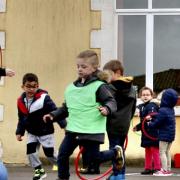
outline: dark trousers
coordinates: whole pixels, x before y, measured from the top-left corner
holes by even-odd
[[[69,160],[70,156],[73,152],[77,146],[82,146],[86,149],[87,148],[92,148],[94,150],[92,151],[89,152],[92,153],[87,156],[90,156],[92,161],[91,162],[99,164],[106,161],[113,160],[115,159],[116,151],[113,149],[105,151],[101,151],[100,153],[98,146],[99,146],[99,144],[91,141],[79,141],[79,140],[76,133],[72,133],[68,132],[69,133],[66,133],[64,138],[60,146],[59,151],[57,163],[58,165],[58,174],[59,178],[65,179],[69,179],[70,174],[69,171]],[[98,151],[94,151],[95,148]]]
[[[112,149],[117,145],[121,146],[123,150],[124,155],[124,159],[125,157],[124,145],[126,138],[126,136],[124,135],[116,135],[108,133],[109,145],[109,149]],[[121,174],[125,174],[125,162],[123,168],[119,171],[118,172],[114,165],[115,164],[113,161],[113,171],[114,175]]]
[[[99,164],[97,163],[94,164],[94,162],[92,162],[92,155],[93,157],[97,155],[95,154],[100,151],[100,144],[98,143],[93,142],[89,143],[89,141],[87,145],[87,143],[84,143],[83,147],[84,147],[82,154],[82,162],[83,168],[93,169],[93,170],[97,172],[98,170],[99,172]]]

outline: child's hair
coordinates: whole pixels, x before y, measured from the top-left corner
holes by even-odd
[[[38,79],[37,75],[36,75],[32,73],[26,73],[23,77],[22,81],[23,85],[28,81],[30,82],[34,81],[38,83]]]
[[[150,93],[153,98],[154,94],[154,93],[152,89],[146,86],[145,86],[141,88],[139,92],[139,97],[141,97],[143,91],[145,90],[149,90]]]
[[[165,90],[162,90],[157,96],[157,98],[160,102],[162,98],[162,94],[163,94]]]
[[[96,69],[98,69],[99,65],[99,61],[98,56],[96,52],[91,50],[84,50],[86,51],[82,51],[77,57],[77,58],[81,58],[85,60],[84,61],[90,64]]]
[[[109,83],[110,83],[113,75],[113,71],[109,70],[105,70],[98,72],[98,74],[97,75],[100,80],[105,81]]]
[[[118,60],[111,60],[105,64],[103,68],[105,70],[110,70],[114,72],[115,74],[119,69],[122,76],[124,72],[124,66],[123,68],[122,62],[121,62]]]

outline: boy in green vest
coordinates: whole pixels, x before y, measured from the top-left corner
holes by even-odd
[[[70,176],[69,169],[69,158],[77,146],[82,146],[90,152],[89,159],[89,163],[96,164],[98,167],[100,163],[111,160],[115,160],[117,169],[122,167],[123,163],[123,157],[122,148],[119,146],[117,146],[111,150],[99,152],[99,145],[104,143],[104,138],[106,130],[106,116],[116,111],[117,107],[116,102],[112,95],[108,89],[106,84],[98,79],[97,75],[99,72],[98,68],[99,64],[98,57],[96,52],[89,50],[87,50],[80,53],[77,57],[77,65],[78,79],[67,87],[65,91],[65,103],[58,109],[44,116],[44,121],[52,120],[54,121],[58,121],[62,120],[67,117],[67,121],[66,132],[65,136],[61,144],[59,149],[58,160],[58,180],[68,180]]]

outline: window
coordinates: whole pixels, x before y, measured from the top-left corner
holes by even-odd
[[[178,0],[152,0],[152,8],[180,8],[180,1]]]
[[[118,19],[119,28],[118,33],[118,59],[123,60],[125,61],[123,63],[126,68],[125,69],[125,74],[127,75],[131,75],[135,76],[141,74],[145,74],[145,57],[146,37],[146,31],[145,27],[146,23],[146,18],[147,17],[143,16],[133,15],[135,16],[119,16]]]
[[[179,61],[180,53],[180,35],[179,31],[180,27],[180,0],[116,0],[116,9],[118,34],[117,49],[117,57],[123,61],[125,69],[125,73],[128,75],[141,76],[143,73],[145,76],[145,80],[144,84],[152,88],[154,87],[154,83],[153,74],[170,69],[180,69],[180,59]]]
[[[6,0],[0,0],[0,12],[5,12],[6,10]]]
[[[154,68],[154,73],[170,69],[180,69],[180,32],[179,34],[180,26],[180,16],[176,15],[155,15],[154,18],[154,63],[153,70]]]
[[[116,3],[116,8],[119,9],[144,9],[148,7],[148,0],[117,0]]]

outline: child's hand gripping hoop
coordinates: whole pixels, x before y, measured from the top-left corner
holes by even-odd
[[[150,139],[155,141],[156,140],[158,139],[156,138],[151,136],[146,132],[145,127],[145,122],[149,120],[149,116],[152,116],[150,117],[157,115],[157,112],[154,112],[149,114],[143,119],[142,124],[142,131],[144,135]]]

